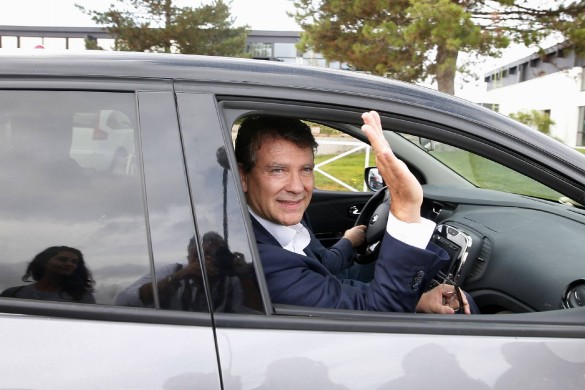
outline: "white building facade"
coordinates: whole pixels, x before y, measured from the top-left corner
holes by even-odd
[[[548,114],[553,122],[550,135],[573,147],[585,147],[584,125],[585,121],[585,88],[583,67],[585,60],[576,55],[573,50],[562,45],[558,45],[547,50],[543,53],[538,53],[502,67],[485,75],[487,90],[484,102],[504,115],[535,110]]]

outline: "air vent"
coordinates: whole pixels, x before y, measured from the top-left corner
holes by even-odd
[[[477,258],[473,264],[473,266],[469,274],[467,279],[470,281],[474,281],[480,279],[484,273],[492,253],[492,244],[490,240],[484,237],[481,244],[480,252]]]
[[[568,285],[563,293],[562,300],[562,307],[568,309],[568,308],[585,307],[585,279],[579,279],[574,281]]]

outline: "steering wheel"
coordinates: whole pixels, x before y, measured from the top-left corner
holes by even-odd
[[[390,196],[386,186],[374,193],[365,205],[356,221],[354,226],[361,225],[366,225],[366,234],[364,244],[356,248],[357,255],[354,261],[360,264],[367,264],[372,262],[377,259],[380,249],[382,239],[386,230],[390,206]]]

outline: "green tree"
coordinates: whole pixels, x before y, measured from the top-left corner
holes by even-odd
[[[190,8],[186,8],[177,16],[173,34],[176,47],[181,53],[190,54],[213,55],[247,57],[245,53],[246,38],[248,31],[247,27],[235,28],[232,25],[234,21],[231,17],[228,5],[222,1],[217,1],[211,5],[203,6],[195,10]]]
[[[102,12],[88,9],[78,4],[75,5],[83,12],[90,15],[97,24],[104,25],[109,33],[116,37],[114,50],[130,51],[175,52],[193,54],[218,55],[225,56],[245,56],[245,43],[248,30],[248,26],[238,27],[233,26],[235,19],[231,17],[229,9],[230,2],[215,0],[210,4],[195,8],[174,6],[172,0],[117,0],[117,5],[112,4],[107,11]]]
[[[585,1],[550,0],[546,1],[522,0],[299,0],[293,0],[296,8],[294,15],[297,22],[304,30],[298,48],[303,51],[313,50],[322,54],[327,60],[345,62],[357,70],[414,82],[431,78],[436,81],[439,90],[453,94],[456,72],[469,72],[468,64],[457,64],[461,53],[466,53],[479,57],[500,55],[502,50],[514,42],[529,45],[536,44],[546,37],[558,34],[579,49],[585,47]]]
[[[103,50],[103,48],[97,44],[97,38],[88,35],[84,40],[86,50]]]
[[[534,128],[543,133],[547,135],[550,135],[551,126],[555,124],[555,123],[547,112],[536,110],[531,110],[529,111],[522,111],[515,113],[510,113],[509,117],[529,126]]]

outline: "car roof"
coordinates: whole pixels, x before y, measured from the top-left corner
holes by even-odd
[[[0,49],[0,80],[21,77],[47,78],[56,77],[97,77],[139,79],[171,79],[175,81],[193,81],[211,83],[286,88],[292,90],[303,90],[318,91],[370,98],[421,108],[425,113],[429,110],[475,123],[515,138],[534,144],[543,151],[560,156],[583,173],[582,155],[559,143],[551,143],[548,137],[511,119],[479,105],[432,89],[365,73],[272,61],[227,57],[156,53],[105,51],[63,51],[18,49],[14,50]]]
[[[80,77],[95,76],[125,78],[160,78],[194,80],[200,81],[278,86],[301,89],[335,91],[392,100],[439,109],[444,105],[444,100],[458,101],[453,107],[466,107],[472,110],[482,108],[477,105],[431,89],[364,73],[280,62],[239,58],[175,54],[108,51],[92,51],[76,52],[20,49],[6,51],[0,50],[0,77],[11,75],[58,76]]]

